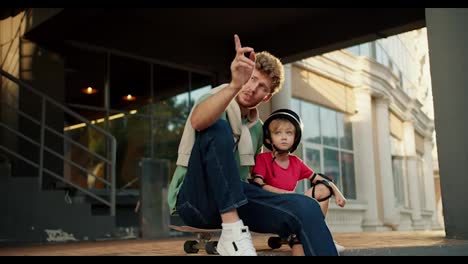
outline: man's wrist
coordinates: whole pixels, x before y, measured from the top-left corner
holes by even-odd
[[[238,85],[232,82],[232,81],[228,84],[228,88],[232,89],[236,91],[239,91],[242,87],[242,85]]]

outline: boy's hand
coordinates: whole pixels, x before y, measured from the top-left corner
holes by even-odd
[[[344,207],[346,203],[346,199],[340,194],[339,194],[335,196],[335,200],[337,205],[341,207]]]

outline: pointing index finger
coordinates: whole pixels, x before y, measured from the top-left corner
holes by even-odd
[[[237,52],[242,46],[241,45],[241,44],[239,36],[236,34],[234,36],[235,48]]]

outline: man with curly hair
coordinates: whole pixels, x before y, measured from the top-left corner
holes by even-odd
[[[282,195],[269,192],[247,182],[257,154],[261,152],[263,141],[262,123],[259,117],[257,108],[260,103],[268,101],[281,87],[284,80],[283,66],[279,59],[267,52],[255,53],[252,47],[242,47],[239,37],[235,34],[234,38],[236,54],[231,64],[231,82],[218,86],[199,99],[188,117],[179,147],[177,165],[169,188],[168,201],[173,214],[178,213],[185,224],[200,228],[222,228],[217,250],[220,255],[232,255],[247,256],[256,255],[249,230],[264,233],[273,233],[284,236],[296,234],[304,248],[305,255],[337,255],[333,240],[317,202],[305,196],[297,194]]]

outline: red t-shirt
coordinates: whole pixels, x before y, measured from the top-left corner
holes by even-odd
[[[274,187],[289,191],[293,191],[296,186],[298,181],[310,178],[313,174],[313,172],[301,159],[294,155],[289,155],[289,164],[288,168],[283,168],[273,161],[273,157],[271,152],[260,153],[256,158],[256,162],[251,175],[257,175],[263,178],[266,184]],[[274,174],[272,172],[274,169]]]

